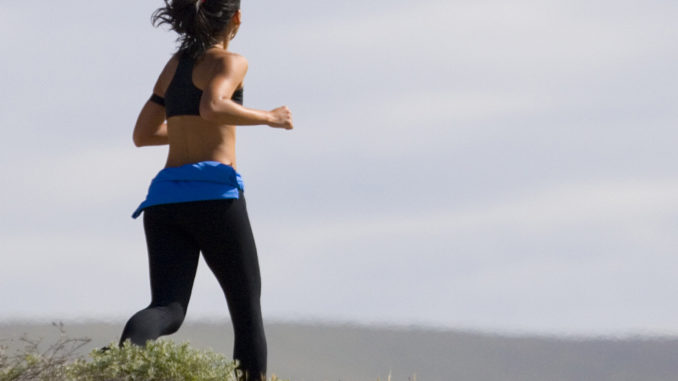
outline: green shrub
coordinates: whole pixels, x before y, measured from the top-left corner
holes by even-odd
[[[76,351],[91,341],[87,338],[68,338],[65,334],[62,324],[56,325],[61,332],[60,338],[44,350],[40,349],[41,341],[28,339],[25,335],[20,339],[25,344],[24,348],[11,355],[7,352],[7,346],[0,345],[0,381],[210,381],[214,380],[227,381],[236,381],[236,369],[237,363],[216,352],[193,349],[188,343],[176,344],[172,340],[161,339],[147,342],[145,347],[133,345],[128,341],[120,348],[117,343],[111,342],[106,351],[92,350],[87,358],[75,356]],[[272,375],[269,381],[283,381]]]
[[[160,339],[155,341],[148,341],[145,347],[133,345],[127,340],[121,349],[116,343],[111,343],[108,350],[104,352],[96,350],[89,353],[90,360],[78,359],[66,367],[69,378],[75,381],[193,381],[234,380],[236,362],[229,360],[221,354],[209,351],[201,351],[190,347],[188,343],[176,344],[172,341]]]

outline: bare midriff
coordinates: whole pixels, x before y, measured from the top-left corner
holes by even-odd
[[[204,161],[216,161],[231,166],[236,169],[235,143],[236,139],[235,132],[236,128],[232,125],[219,125],[205,120],[198,116],[188,115],[170,117],[167,122],[168,126],[169,150],[166,167],[174,167]]]

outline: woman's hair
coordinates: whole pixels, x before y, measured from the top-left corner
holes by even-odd
[[[169,24],[173,30],[179,34],[177,41],[180,45],[178,51],[193,58],[197,58],[213,45],[217,43],[234,15],[240,8],[240,0],[164,0],[165,6],[157,9],[152,15],[152,24],[157,27],[163,24]]]

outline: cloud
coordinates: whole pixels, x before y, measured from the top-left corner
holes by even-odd
[[[612,181],[597,183],[564,184],[536,191],[525,191],[510,198],[502,198],[482,204],[468,205],[457,205],[436,211],[427,211],[416,214],[398,215],[396,211],[392,215],[376,216],[372,219],[361,216],[360,220],[347,219],[343,221],[275,228],[262,223],[279,236],[286,237],[289,241],[315,248],[331,246],[370,237],[376,241],[391,239],[395,237],[411,237],[464,233],[492,236],[491,231],[509,230],[523,236],[537,236],[556,233],[560,230],[580,226],[598,227],[613,226],[624,229],[627,240],[642,232],[633,230],[646,224],[662,226],[666,219],[678,214],[678,181],[673,179],[649,181]],[[652,240],[659,238],[651,235]]]
[[[482,328],[496,325],[496,315],[502,315],[502,329],[585,334],[627,332],[632,329],[666,333],[675,331],[669,318],[656,320],[655,316],[672,316],[671,307],[659,301],[677,289],[670,270],[678,264],[672,254],[678,244],[674,236],[678,200],[675,195],[678,183],[673,179],[643,182],[605,181],[597,183],[565,184],[483,204],[467,205],[452,209],[401,214],[396,210],[391,215],[316,220],[306,224],[299,220],[289,220],[283,225],[263,221],[256,224],[262,238],[260,246],[271,272],[270,282],[285,284],[284,290],[272,286],[269,309],[285,315],[284,299],[302,292],[309,303],[295,314],[331,319],[324,311],[337,311],[339,304],[353,307],[337,313],[333,317],[365,321],[402,321],[460,327]],[[623,320],[609,317],[628,310],[629,306],[638,307]],[[307,284],[315,284],[314,290],[308,290]]]

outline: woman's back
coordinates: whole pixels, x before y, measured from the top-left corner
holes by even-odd
[[[176,55],[169,60],[158,81],[158,88],[155,92],[164,96],[167,118],[169,145],[169,151],[166,167],[174,167],[201,161],[216,161],[236,167],[235,141],[236,137],[234,125],[225,124],[204,119],[200,114],[200,99],[205,88],[215,73],[215,66],[222,65],[226,55],[235,55],[232,53],[214,50],[206,52],[199,60],[194,60],[189,57]],[[232,99],[241,104],[241,94],[237,94]],[[242,82],[238,87],[237,93],[242,92]]]

